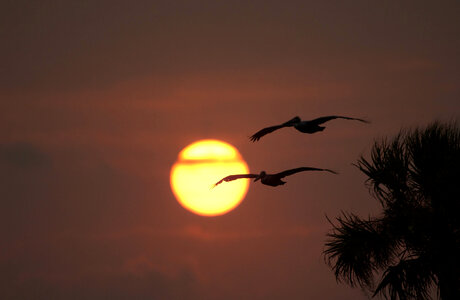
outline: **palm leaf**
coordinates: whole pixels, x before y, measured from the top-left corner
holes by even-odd
[[[378,268],[385,266],[392,256],[396,245],[390,236],[389,236],[382,230],[380,221],[374,220],[364,220],[352,214],[345,214],[341,217],[337,217],[338,225],[335,225],[328,219],[335,229],[328,234],[328,238],[324,252],[325,258],[327,262],[332,268],[338,281],[344,281],[353,286],[370,287],[372,284],[373,272]]]
[[[435,280],[433,273],[430,271],[428,262],[422,258],[411,259],[401,260],[397,265],[388,267],[384,274],[382,279],[375,291],[373,296],[380,294],[384,295],[388,294],[392,300],[401,299],[401,300],[408,299],[431,299],[429,294],[431,285]]]

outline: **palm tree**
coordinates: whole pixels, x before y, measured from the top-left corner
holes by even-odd
[[[381,294],[392,299],[429,299],[433,287],[437,287],[438,295],[442,299],[460,299],[460,130],[457,123],[443,124],[437,122],[421,129],[402,131],[391,140],[385,138],[374,143],[369,160],[361,156],[355,166],[368,177],[366,182],[373,197],[379,201],[382,207],[382,213],[377,217],[362,218],[350,213],[344,213],[336,218],[337,224],[331,222],[333,229],[328,235],[324,252],[325,259],[334,272],[337,280],[372,292],[374,296]]]

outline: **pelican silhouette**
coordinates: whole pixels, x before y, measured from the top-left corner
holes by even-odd
[[[337,172],[327,169],[323,169],[311,167],[300,167],[273,174],[268,174],[264,171],[261,171],[260,174],[244,174],[230,175],[221,179],[212,186],[214,187],[225,181],[226,182],[232,181],[237,179],[246,178],[255,178],[254,181],[255,182],[260,179],[262,184],[268,185],[274,187],[279,185],[283,185],[287,182],[285,182],[280,179],[299,172],[306,171],[325,171],[333,173],[338,174]]]
[[[279,125],[272,126],[262,129],[250,137],[250,141],[254,142],[258,141],[261,137],[274,131],[280,129],[284,127],[293,127],[299,131],[305,133],[312,134],[319,131],[324,131],[325,127],[319,125],[334,119],[339,119],[354,120],[359,121],[365,123],[370,123],[369,121],[361,119],[342,116],[326,116],[318,118],[311,120],[307,120],[303,121],[297,116],[292,119],[286,122]]]

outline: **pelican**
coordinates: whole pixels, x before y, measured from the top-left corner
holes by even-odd
[[[237,179],[246,178],[255,178],[254,181],[255,182],[260,179],[261,183],[267,185],[275,187],[279,185],[283,185],[287,182],[285,182],[280,179],[299,172],[306,171],[325,171],[333,173],[338,174],[337,172],[327,169],[323,169],[311,167],[300,167],[273,174],[268,174],[264,171],[261,171],[260,174],[244,174],[230,175],[221,179],[212,186],[214,187],[220,184],[225,181],[226,182],[232,181]]]
[[[282,124],[273,126],[267,127],[259,131],[250,137],[250,141],[254,142],[258,141],[261,137],[274,131],[280,129],[284,127],[293,127],[299,131],[305,133],[312,134],[319,131],[324,131],[325,127],[319,125],[334,119],[339,119],[354,120],[359,121],[365,123],[370,123],[369,121],[361,119],[342,116],[326,116],[318,118],[311,120],[307,120],[303,121],[297,116],[292,119]]]

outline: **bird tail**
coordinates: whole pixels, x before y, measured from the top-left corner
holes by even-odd
[[[300,122],[302,120],[297,116],[292,119],[282,124],[284,126],[291,126],[295,125],[295,124]]]

